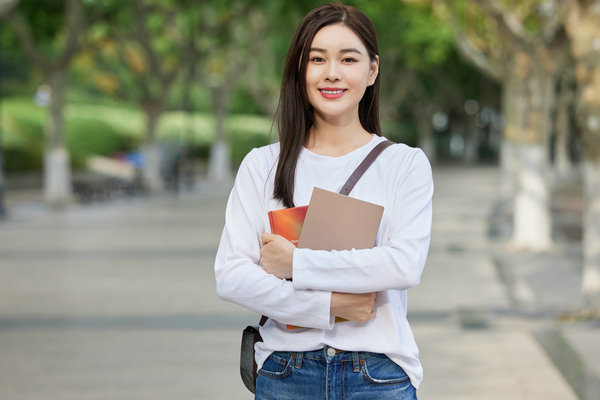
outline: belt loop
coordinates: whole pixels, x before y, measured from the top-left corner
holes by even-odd
[[[358,352],[352,352],[353,366],[353,372],[358,373],[360,370],[359,357]]]
[[[302,364],[303,356],[304,352],[297,352],[296,354],[295,367],[296,369],[300,369]]]

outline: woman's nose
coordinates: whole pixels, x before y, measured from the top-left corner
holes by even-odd
[[[339,68],[336,64],[337,63],[329,63],[325,72],[324,80],[329,81],[337,81],[341,79],[341,74]]]

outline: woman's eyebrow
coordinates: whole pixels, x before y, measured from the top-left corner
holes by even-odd
[[[339,53],[357,53],[362,55],[362,52],[359,50],[355,48],[346,48],[340,50]],[[322,48],[313,47],[308,51],[314,51],[318,52],[327,53],[327,50]]]

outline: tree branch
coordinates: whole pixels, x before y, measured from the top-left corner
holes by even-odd
[[[33,63],[38,65],[46,70],[52,67],[51,63],[42,56],[41,52],[39,52],[27,24],[18,11],[15,10],[7,15],[7,21],[19,39],[27,55]]]
[[[455,15],[450,10],[446,15],[450,23],[458,50],[465,58],[473,64],[486,75],[493,80],[498,82],[501,81],[504,74],[504,71],[500,63],[487,55],[476,46],[458,22]],[[442,4],[437,1],[433,4],[437,7]]]
[[[464,32],[462,33],[455,33],[456,37],[456,42],[459,52],[471,62],[486,75],[493,80],[497,82],[501,81],[504,74],[503,69],[500,64],[485,55],[485,53],[479,50],[467,36]]]
[[[64,48],[57,61],[58,64],[63,66],[68,64],[73,56],[80,50],[80,40],[82,35],[86,28],[85,18],[83,14],[83,7],[80,0],[66,0],[66,26],[67,36]]]
[[[476,4],[492,19],[497,22],[499,28],[507,37],[507,39],[523,48],[528,52],[533,51],[533,38],[527,32],[518,17],[513,13],[505,9],[495,0],[475,0]]]
[[[156,76],[162,81],[163,76],[163,72],[158,58],[149,41],[149,35],[144,25],[147,18],[147,6],[143,0],[138,0],[135,6],[135,24],[134,37],[143,49],[149,63],[151,73]]]
[[[15,7],[18,4],[19,0],[0,0],[0,18],[10,13]]]
[[[570,0],[555,1],[549,3],[554,10],[549,10],[553,13],[550,16],[542,15],[542,23],[541,36],[545,43],[552,43],[558,34],[564,27],[564,21],[570,6]]]

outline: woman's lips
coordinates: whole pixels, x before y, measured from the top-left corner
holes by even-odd
[[[336,99],[341,97],[345,94],[346,90],[347,89],[331,88],[324,88],[319,90],[321,94],[321,95],[327,99]]]

